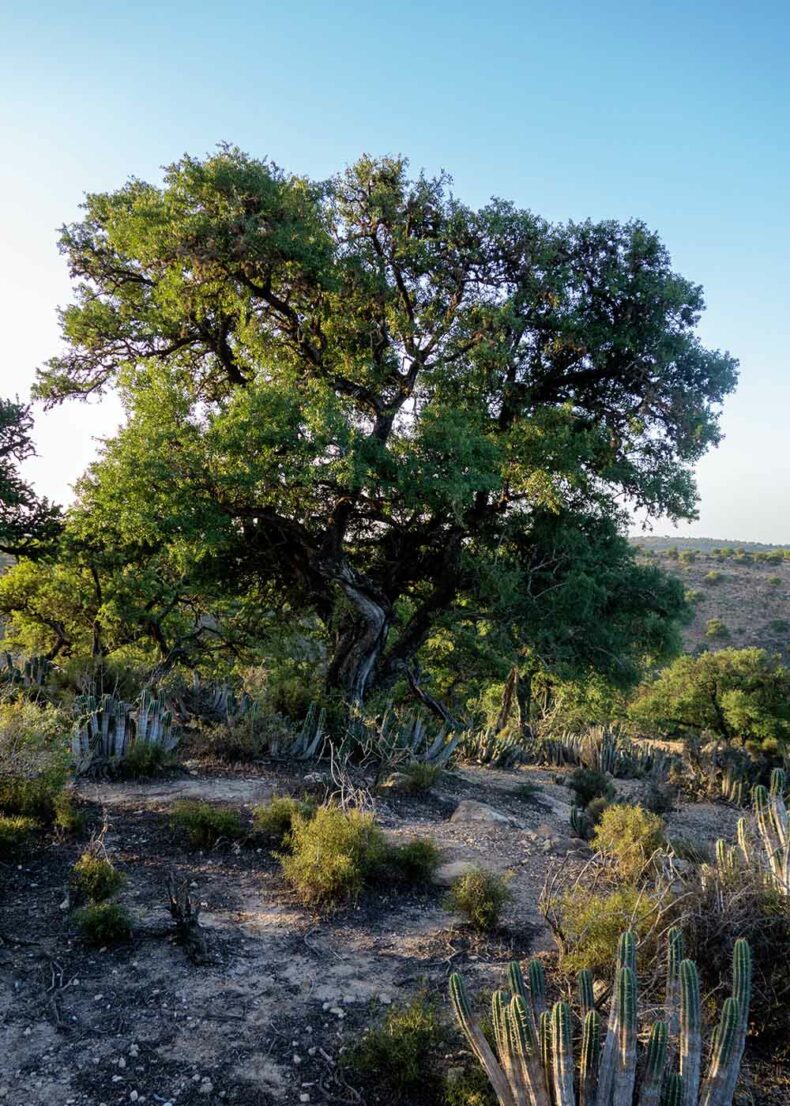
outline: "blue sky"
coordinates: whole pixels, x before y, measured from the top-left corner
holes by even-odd
[[[725,443],[699,465],[700,520],[678,533],[790,543],[790,375],[787,368],[790,345],[790,71],[790,4],[775,2],[530,2],[365,4],[360,2],[220,3],[0,2],[0,325],[3,338],[0,393],[26,395],[36,366],[57,348],[56,305],[68,299],[68,279],[56,246],[56,227],[76,217],[82,192],[114,188],[130,175],[156,180],[160,166],[187,152],[201,154],[226,139],[292,170],[322,179],[364,153],[406,153],[415,169],[449,170],[458,195],[473,205],[499,194],[554,220],[640,217],[661,233],[680,272],[704,285],[708,307],[700,330],[705,344],[732,351],[741,361],[741,385],[724,410]],[[95,449],[94,436],[113,432],[118,407],[111,401],[89,409],[74,404],[38,419],[39,456],[27,470],[42,490],[61,500]]]

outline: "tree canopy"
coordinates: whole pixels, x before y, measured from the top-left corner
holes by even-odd
[[[203,160],[186,157],[168,169],[161,187],[134,179],[116,192],[88,196],[83,220],[63,230],[61,244],[75,282],[75,301],[61,313],[66,350],[41,371],[36,392],[50,404],[118,387],[129,419],[84,480],[75,514],[83,548],[107,558],[133,546],[138,561],[158,557],[157,579],[179,579],[179,593],[249,597],[321,623],[327,644],[327,682],[353,701],[405,674],[416,684],[415,658],[436,628],[500,620],[515,657],[537,652],[568,665],[585,656],[607,665],[613,643],[601,620],[616,610],[620,645],[634,616],[634,648],[665,648],[681,601],[654,571],[640,570],[622,546],[605,572],[625,503],[678,519],[695,513],[694,463],[718,438],[718,406],[737,380],[732,357],[703,348],[694,332],[703,304],[701,289],[675,273],[660,239],[639,222],[553,225],[500,199],[473,211],[453,196],[447,177],[410,179],[403,159],[365,157],[330,182],[311,182],[228,147]]]
[[[31,439],[32,419],[29,407],[14,401],[0,398],[0,553],[33,556],[40,553],[50,545],[60,532],[60,513],[58,508],[36,496],[30,484],[24,481],[19,472],[19,465],[35,452]]]
[[[632,717],[649,731],[664,734],[693,734],[746,744],[774,752],[790,739],[790,671],[764,650],[755,648],[739,649],[730,648],[694,656],[681,656],[642,689],[630,708]]]

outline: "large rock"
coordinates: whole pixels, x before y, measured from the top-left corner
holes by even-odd
[[[513,824],[514,820],[507,815],[481,802],[473,800],[462,800],[453,813],[450,820],[454,822],[475,822],[509,824]]]

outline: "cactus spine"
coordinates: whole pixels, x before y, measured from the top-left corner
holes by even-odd
[[[557,1103],[574,1103],[574,1063],[572,1047],[571,1022],[571,1014],[569,1006],[564,1002],[557,1002],[553,1008],[551,1018],[551,1028],[554,1096]]]
[[[579,1106],[595,1106],[598,1078],[598,1067],[600,1059],[600,1016],[596,1010],[590,1009],[584,1017],[579,1079]]]
[[[577,981],[579,1000],[579,1005],[582,1018],[584,1018],[588,1012],[594,1008],[593,977],[589,969],[582,969],[578,974]]]

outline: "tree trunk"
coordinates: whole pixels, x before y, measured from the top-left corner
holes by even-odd
[[[340,690],[349,705],[357,706],[362,704],[388,635],[392,619],[392,609],[388,600],[374,586],[363,580],[347,566],[342,566],[337,581],[344,596],[352,604],[352,611],[345,614],[336,641],[334,652],[328,668],[326,681],[328,690]]]

